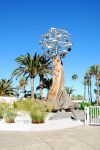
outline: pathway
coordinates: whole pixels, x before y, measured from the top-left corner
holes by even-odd
[[[77,127],[66,129],[50,131],[32,132],[8,132],[0,131],[0,150],[100,150],[100,127],[98,126],[92,127],[94,126],[85,127],[87,126],[80,126],[78,127]]]

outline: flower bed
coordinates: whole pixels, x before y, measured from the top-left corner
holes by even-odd
[[[19,100],[13,103],[13,106],[11,103],[10,105],[6,103],[3,104],[3,102],[0,106],[3,106],[1,107],[0,108],[0,114],[1,118],[4,118],[5,122],[8,123],[14,123],[15,121],[16,115],[17,117],[17,112],[21,112],[24,113],[24,112],[30,115],[31,119],[32,119],[32,123],[38,124],[40,123],[44,123],[46,115],[49,114],[47,113],[52,111],[52,106],[47,102],[41,101],[37,101],[33,102],[32,100],[28,99],[25,100]]]

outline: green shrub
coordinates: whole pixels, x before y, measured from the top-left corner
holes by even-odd
[[[37,123],[43,123],[47,113],[52,111],[52,105],[48,102],[39,100],[31,102],[33,101],[30,99],[26,99],[24,100],[19,100],[13,103],[14,110],[15,108],[17,112],[18,111],[27,111],[29,112],[32,119],[32,122]]]
[[[43,123],[45,119],[47,113],[44,111],[40,110],[35,107],[34,107],[32,111],[30,113],[31,119],[32,117],[32,122],[35,123]]]
[[[43,101],[38,101],[34,102],[34,104],[31,111],[30,110],[30,115],[32,119],[32,122],[35,123],[43,123],[45,120],[45,116],[46,118],[47,113],[51,111],[51,107],[47,102]]]
[[[31,99],[24,99],[26,100],[20,99],[22,100],[19,100],[13,103],[14,110],[15,109],[18,111],[30,111],[32,109],[33,103]]]
[[[4,110],[2,106],[0,106],[0,118],[3,118],[4,114]]]
[[[4,102],[0,102],[0,118],[3,118],[4,115],[6,110],[8,109],[9,105],[8,103]]]
[[[46,112],[38,112],[38,123],[44,123],[45,122],[45,118],[47,114]]]
[[[51,112],[52,111],[52,107],[49,102],[45,101],[37,100],[39,101],[35,101],[33,107],[35,107],[40,110],[44,112]]]
[[[21,100],[23,99],[19,100],[13,103],[14,110],[15,109],[18,111],[30,111],[35,107],[37,107],[37,109],[42,110],[46,112],[51,112],[52,110],[52,106],[50,105],[51,104],[45,101],[38,100],[33,102],[31,101],[33,100],[29,99]]]
[[[7,124],[8,123],[14,123],[15,118],[17,114],[16,114],[15,110],[11,107],[9,107],[5,112],[4,118]]]
[[[86,102],[81,102],[80,104],[80,108],[78,109],[83,110],[84,110],[85,107],[94,106],[94,103]]]

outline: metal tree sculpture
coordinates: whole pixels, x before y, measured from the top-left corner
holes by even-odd
[[[42,45],[42,50],[43,48],[44,52],[48,57],[53,58],[57,57],[58,56],[61,58],[65,56],[69,50],[70,51],[71,51],[71,47],[72,45],[70,41],[70,34],[65,30],[58,29],[54,28],[51,28],[48,32],[48,33],[42,35],[42,40],[38,43]]]
[[[56,100],[61,108],[69,108],[71,105],[70,99],[65,90],[64,83],[64,73],[62,64],[62,60],[61,60],[70,50],[71,52],[71,47],[72,45],[70,41],[70,34],[65,30],[63,30],[55,28],[51,28],[48,32],[48,33],[42,35],[42,40],[38,43],[41,44],[42,48],[44,51],[44,55],[52,59],[53,63],[53,81],[52,85],[48,94],[48,100]]]

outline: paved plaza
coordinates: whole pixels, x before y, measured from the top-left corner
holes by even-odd
[[[14,132],[0,131],[0,150],[100,150],[100,127],[98,126],[87,126],[89,127],[83,126],[78,126],[80,127],[75,127],[67,129],[58,130],[50,131],[32,132]]]

